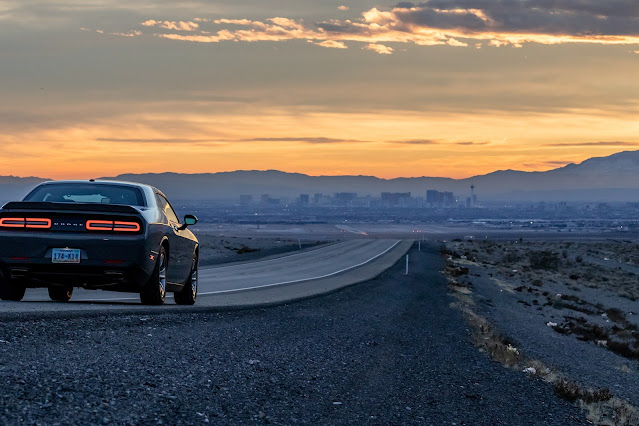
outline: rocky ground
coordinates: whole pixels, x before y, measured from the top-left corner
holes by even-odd
[[[524,369],[529,368],[533,360],[543,363],[543,369],[554,372],[548,379],[555,380],[561,375],[586,388],[604,390],[630,405],[639,406],[639,281],[639,241],[529,242],[515,239],[510,241],[453,241],[447,244],[448,275],[451,289],[471,316],[475,314],[493,324],[510,346],[525,355],[529,366],[524,362],[512,363]],[[619,424],[605,408],[589,406],[594,422]]]

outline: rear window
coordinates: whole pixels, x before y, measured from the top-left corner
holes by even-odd
[[[144,197],[140,189],[133,187],[119,185],[99,184],[47,184],[36,187],[31,193],[27,195],[23,201],[36,202],[54,202],[77,203],[91,203],[121,205],[145,206]]]

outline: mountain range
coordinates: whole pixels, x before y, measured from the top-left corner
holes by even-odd
[[[302,193],[310,194],[321,193],[329,195],[338,192],[354,192],[361,196],[379,196],[381,192],[411,192],[413,196],[424,197],[427,190],[449,191],[462,198],[470,195],[470,186],[474,185],[479,199],[486,201],[635,201],[639,201],[639,151],[625,151],[605,157],[591,158],[579,164],[570,164],[560,168],[543,172],[528,172],[512,170],[503,170],[462,179],[427,177],[384,179],[371,176],[316,176],[272,170],[264,171],[240,171],[202,174],[155,173],[141,174],[127,174],[102,178],[146,183],[158,187],[173,200],[223,200],[238,202],[240,193],[257,197],[265,193],[275,197],[295,198]],[[7,177],[0,176],[0,200],[18,199],[37,183],[47,179]]]

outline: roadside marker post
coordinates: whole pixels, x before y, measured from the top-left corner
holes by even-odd
[[[421,241],[418,241],[418,251],[421,252]]]
[[[298,238],[298,243],[300,251],[302,248],[301,243],[301,239]]]
[[[406,255],[406,271],[405,275],[409,275],[409,255]]]

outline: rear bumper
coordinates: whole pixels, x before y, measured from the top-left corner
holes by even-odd
[[[105,288],[124,291],[138,291],[149,279],[156,264],[156,246],[149,243],[144,235],[124,236],[46,233],[28,234],[21,232],[9,233],[4,231],[0,235],[0,270],[5,279],[21,280],[29,287],[47,287],[51,285],[61,285],[90,288]],[[80,249],[81,257],[79,264],[63,264],[53,263],[51,253],[54,248],[65,248]]]

